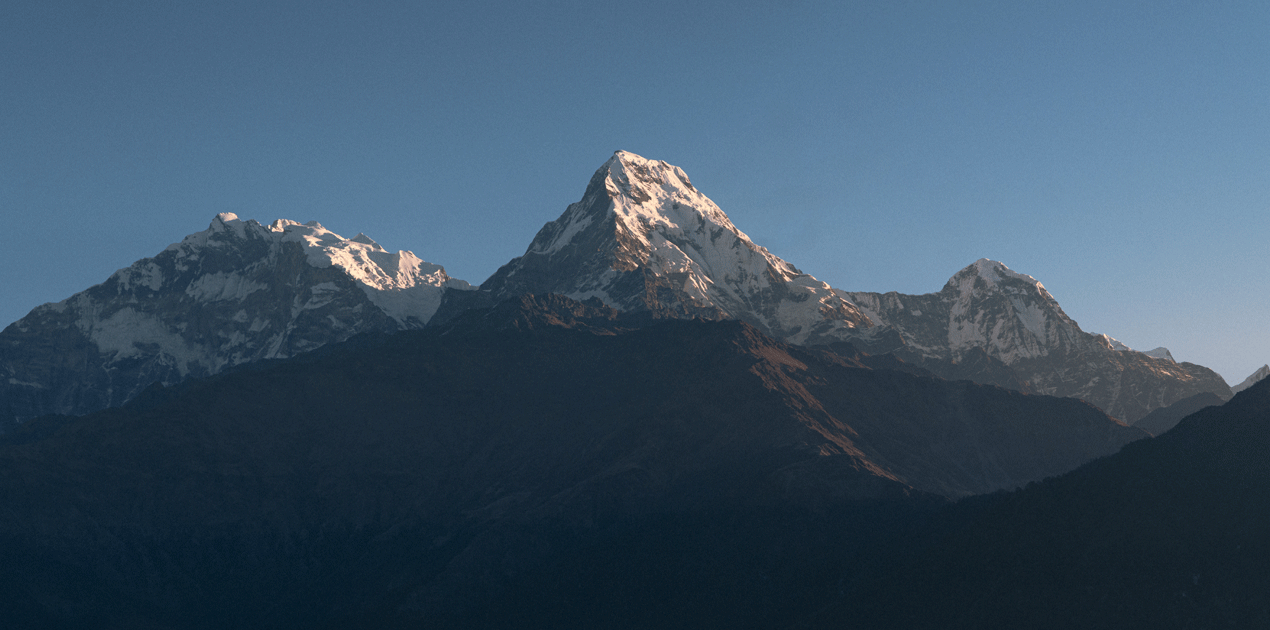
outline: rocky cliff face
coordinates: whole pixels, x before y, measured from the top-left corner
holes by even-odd
[[[742,320],[777,338],[799,344],[818,339],[842,339],[872,325],[857,308],[823,283],[750,241],[713,202],[695,188],[681,168],[619,150],[594,174],[581,200],[569,206],[560,218],[543,226],[523,256],[510,261],[480,286],[495,301],[526,293],[560,293],[579,300],[595,297],[622,311],[645,311],[664,317],[732,318]]]
[[[1226,400],[1232,393],[1220,375],[1200,365],[1174,362],[1166,352],[1153,351],[1158,357],[1135,351],[1104,335],[1085,333],[1063,310],[1042,284],[1032,277],[1012,271],[999,262],[982,259],[955,274],[940,292],[918,296],[895,293],[842,292],[844,297],[862,309],[875,324],[895,329],[904,342],[891,348],[900,356],[919,361],[930,358],[958,363],[980,351],[1008,366],[1038,393],[1085,399],[1113,416],[1132,423],[1151,411],[1202,392],[1211,392]]]
[[[409,252],[389,253],[363,234],[347,240],[314,222],[303,225],[282,219],[267,226],[226,213],[216,216],[209,228],[111,275],[105,282],[60,302],[43,305],[0,332],[0,431],[10,423],[49,413],[76,414],[121,404],[155,382],[170,384],[189,378],[209,375],[243,362],[288,357],[363,332],[422,328],[436,309],[446,288],[469,289],[468,283],[450,278],[441,267],[422,261]]]

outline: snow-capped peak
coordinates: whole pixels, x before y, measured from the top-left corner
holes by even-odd
[[[1095,337],[1101,343],[1112,350],[1119,352],[1129,352],[1134,350],[1122,342],[1105,334],[1096,334]],[[1166,347],[1158,347],[1151,350],[1138,352],[1154,359],[1165,360],[1175,363],[1177,362]]]
[[[580,300],[596,296],[610,306],[621,309],[646,308],[688,316],[729,316],[743,319],[775,335],[798,343],[842,329],[871,326],[866,316],[826,285],[764,249],[735,227],[719,207],[695,187],[681,168],[618,150],[594,173],[580,201],[569,206],[559,218],[543,226],[524,255],[499,270],[481,287],[502,297],[531,292],[558,292]]]
[[[611,201],[606,213],[615,217],[625,234],[645,247],[653,245],[651,233],[655,231],[668,231],[679,234],[689,231],[726,231],[750,248],[761,251],[772,261],[779,261],[779,266],[792,275],[800,272],[753,243],[749,237],[738,229],[715,203],[696,189],[682,169],[659,160],[650,160],[626,151],[618,151],[596,171],[585,195],[590,196],[603,190]],[[605,218],[595,216],[594,207],[574,206],[559,220],[567,223],[549,240],[535,242],[533,251],[549,255],[566,248],[579,233],[594,221]]]
[[[980,280],[989,287],[995,289],[1005,285],[1010,280],[1021,282],[1035,287],[1046,295],[1049,295],[1042,284],[1032,276],[1013,271],[1003,263],[986,258],[981,258],[953,276],[949,281],[949,285],[956,284],[966,286],[968,280],[971,286],[976,278]]]
[[[362,233],[349,240],[325,228],[317,220],[305,223],[279,218],[266,227],[255,220],[240,220],[235,213],[217,213],[206,231],[193,234],[166,249],[175,252],[178,261],[197,259],[204,248],[228,248],[240,241],[261,241],[267,243],[297,243],[302,247],[308,264],[316,268],[338,267],[357,283],[376,306],[404,326],[410,317],[425,323],[435,311],[441,300],[437,291],[442,288],[471,289],[469,283],[449,277],[441,266],[423,261],[409,251],[390,252]],[[426,288],[415,292],[414,287]]]
[[[804,274],[790,264],[757,245],[744,233],[738,229],[714,202],[696,189],[682,169],[659,160],[650,160],[626,151],[618,151],[599,171],[608,173],[603,183],[613,202],[611,211],[634,240],[653,249],[663,249],[667,240],[672,242],[689,235],[709,236],[711,244],[723,234],[730,234],[738,246],[756,253],[762,260],[753,260],[770,266],[786,281]],[[728,272],[737,261],[733,255],[721,260],[708,254],[713,248],[696,238],[699,257],[686,253],[691,262],[704,267],[704,272],[711,277]]]
[[[717,205],[694,187],[682,169],[662,161],[649,160],[629,152],[619,151],[600,169],[608,174],[604,184],[614,200],[613,212],[631,229],[639,228],[638,222],[681,229],[692,229],[704,221],[733,233],[741,240],[752,245],[748,236],[739,231]]]

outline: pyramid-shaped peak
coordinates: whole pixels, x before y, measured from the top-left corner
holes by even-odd
[[[544,225],[523,255],[501,268],[481,286],[498,300],[526,293],[558,293],[581,301],[594,296],[618,310],[648,310],[663,316],[741,319],[777,337],[799,343],[813,337],[838,339],[854,328],[871,326],[867,317],[830,287],[759,246],[736,227],[715,203],[694,187],[680,167],[625,151],[617,151],[594,173],[581,200],[569,206],[559,218]]]
[[[711,234],[720,230],[731,234],[748,248],[758,249],[747,236],[735,227],[723,211],[711,200],[694,187],[683,169],[660,160],[651,160],[627,151],[617,151],[594,173],[580,202],[570,206],[560,218],[548,224],[535,238],[528,251],[548,255],[564,250],[577,239],[587,240],[582,235],[594,230],[609,231],[607,238],[623,242],[622,249],[633,256],[631,263],[637,266],[647,259],[648,251],[655,247],[653,231],[673,240],[687,233]]]
[[[378,251],[384,251],[381,245],[368,236],[363,233],[359,233],[348,241],[367,245]]]
[[[1023,282],[1040,290],[1044,291],[1044,286],[1034,277],[1014,271],[1001,262],[985,258],[981,258],[958,272],[946,283],[946,288],[953,288],[963,292],[972,289],[977,285],[995,289],[1012,281]],[[982,281],[981,285],[976,281]]]
[[[229,230],[234,230],[234,226],[240,226],[242,222],[236,214],[231,212],[223,212],[215,215],[208,226],[208,232],[221,232]]]

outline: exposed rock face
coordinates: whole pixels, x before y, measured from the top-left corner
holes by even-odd
[[[982,259],[955,274],[939,293],[920,295],[892,293],[844,292],[843,296],[864,311],[873,322],[897,330],[905,343],[892,349],[900,356],[920,363],[924,357],[959,362],[981,351],[1010,368],[1036,392],[1086,400],[1113,416],[1132,423],[1152,410],[1202,392],[1211,392],[1226,400],[1232,393],[1220,375],[1202,366],[1136,352],[1104,335],[1086,333],[1066,315],[1052,295],[1035,278],[1012,271],[999,262]]]
[[[620,150],[594,174],[581,200],[569,206],[560,218],[543,226],[523,256],[510,261],[480,286],[495,301],[526,293],[560,293],[579,300],[595,297],[622,311],[647,311],[662,317],[738,318],[773,336],[793,343],[842,339],[872,325],[862,313],[830,287],[750,241],[713,202],[695,188],[680,168]]]
[[[314,222],[304,225],[282,219],[267,227],[226,213],[216,216],[209,228],[111,275],[105,282],[58,303],[44,304],[0,333],[0,431],[13,422],[49,413],[78,414],[121,404],[155,382],[166,384],[217,373],[226,367],[250,361],[288,357],[360,333],[422,327],[436,310],[445,288],[471,289],[465,281],[451,279],[441,267],[422,261],[409,252],[389,253],[363,234],[346,240]]]

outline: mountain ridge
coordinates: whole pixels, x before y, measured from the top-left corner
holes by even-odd
[[[937,376],[1083,399],[1130,424],[1155,409],[1207,390],[1225,399],[1232,394],[1222,378],[1204,367],[1174,361],[1165,349],[1140,354],[1107,336],[1084,333],[1038,280],[985,258],[954,274],[940,292],[918,296],[845,291],[833,288],[753,242],[675,166],[619,150],[592,175],[581,199],[540,229],[523,254],[502,266],[476,289],[408,252],[389,253],[364,234],[346,240],[317,224],[279,220],[267,226],[223,212],[207,229],[112,275],[106,282],[56,304],[40,306],[0,334],[0,426],[44,413],[80,413],[124,402],[150,384],[214,373],[227,365],[302,352],[370,330],[389,331],[443,324],[470,308],[488,308],[520,294],[560,294],[655,318],[739,319],[782,341],[809,346],[848,343],[875,356],[889,352]]]
[[[877,325],[895,330],[903,342],[883,348],[919,365],[925,360],[962,361],[970,351],[981,351],[1008,367],[1036,392],[1084,399],[1130,424],[1156,409],[1202,392],[1211,392],[1225,400],[1232,395],[1224,380],[1212,370],[1192,363],[1181,363],[1132,350],[1108,336],[1083,332],[1038,280],[985,257],[955,273],[939,292],[919,295],[843,291],[843,296],[859,306]]]
[[[472,289],[466,282],[450,278],[442,267],[421,260],[409,251],[388,252],[364,234],[347,240],[313,222],[305,224],[280,219],[267,226],[225,212],[215,216],[208,228],[112,274],[107,280],[57,303],[41,305],[0,333],[0,426],[49,413],[78,414],[121,404],[155,382],[166,384],[215,373],[239,363],[292,356],[367,331],[391,331],[422,327],[439,305],[443,291]]]
[[[646,311],[657,317],[739,318],[774,337],[800,345],[829,345],[846,341],[873,354],[891,353],[942,376],[1086,400],[1130,424],[1155,409],[1207,390],[1226,400],[1232,395],[1223,378],[1204,366],[1175,362],[1165,348],[1139,353],[1109,337],[1083,332],[1039,281],[984,257],[954,274],[939,293],[918,296],[843,291],[823,283],[757,245],[731,223],[721,209],[693,186],[681,168],[619,150],[592,177],[581,200],[541,229],[524,253],[499,269],[474,294],[449,293],[437,316],[441,321],[466,308],[489,305],[518,293],[558,293],[579,299],[595,297],[622,311]]]

